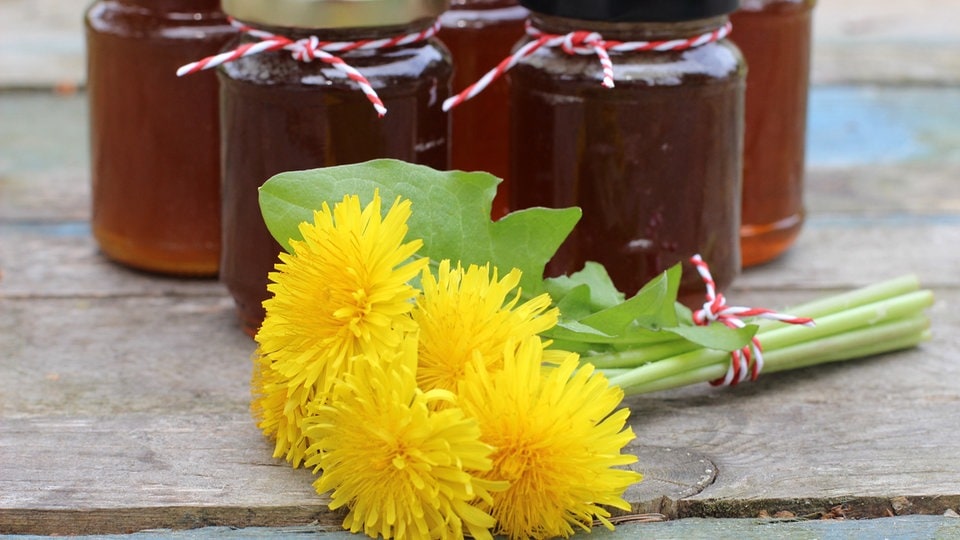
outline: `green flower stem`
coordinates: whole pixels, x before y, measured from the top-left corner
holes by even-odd
[[[779,327],[762,329],[757,333],[764,346],[771,351],[801,342],[850,331],[859,327],[873,325],[918,314],[933,303],[933,296],[931,291],[922,290],[908,293],[869,304],[852,308],[818,318],[814,328],[794,325],[781,325]]]
[[[920,289],[920,284],[916,276],[908,275],[863,287],[785,309],[784,312],[799,317],[818,318],[842,312],[853,308],[870,304],[886,299],[903,295]],[[770,320],[760,320],[757,325],[762,329],[769,326],[777,326],[783,323]]]
[[[757,333],[768,356],[784,348],[880,324],[921,314],[923,309],[932,304],[933,298],[931,291],[916,291],[860,306],[819,318],[815,327],[784,325]],[[725,364],[730,356],[728,352],[706,349],[698,349],[636,367],[628,372],[611,377],[609,382],[625,389],[680,375],[689,371],[695,371],[713,364]]]
[[[878,327],[836,336],[825,340],[805,343],[779,351],[773,351],[773,360],[764,371],[770,373],[792,370],[824,363],[843,361],[875,355],[914,347],[930,339],[929,320],[924,315],[884,325],[886,328]],[[831,347],[831,343],[835,338],[837,349],[823,351],[823,347]],[[855,345],[856,341],[862,341],[859,346]]]
[[[840,313],[919,290],[920,284],[915,276],[904,276],[786,309],[785,312],[795,316],[813,318],[820,325],[820,318]],[[697,350],[699,346],[682,339],[611,353],[605,353],[583,358],[598,368],[602,369],[631,368],[677,356]],[[779,328],[785,328],[781,322],[769,320],[760,320],[755,323],[759,326],[761,336],[765,331]]]
[[[819,339],[803,342],[777,350],[765,350],[763,373],[767,374],[832,362],[854,359],[913,347],[929,338],[929,319],[923,315],[916,315],[908,318],[897,320]],[[725,354],[718,362],[698,368],[622,388],[627,395],[636,395],[713,381],[721,378],[726,374],[729,364],[729,354]]]

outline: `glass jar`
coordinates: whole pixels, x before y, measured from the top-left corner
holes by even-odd
[[[540,48],[508,72],[512,111],[510,141],[515,151],[511,156],[512,206],[581,207],[584,215],[547,269],[551,276],[579,271],[587,260],[604,264],[616,286],[629,295],[678,261],[686,265],[679,298],[690,306],[703,303],[704,285],[688,259],[699,252],[710,265],[719,288],[732,282],[740,267],[739,242],[742,132],[745,66],[737,47],[723,39],[685,50],[640,52],[611,52],[615,87],[601,86],[602,66],[595,55],[570,55],[557,48]],[[723,28],[737,0],[706,2],[690,0],[667,2],[554,3],[547,0],[520,0],[531,12],[531,25],[554,36],[582,31],[599,33],[603,39],[630,42],[689,38]]]
[[[220,243],[220,202],[219,133],[216,77],[210,72],[183,80],[176,76],[177,67],[196,58],[216,53],[235,33],[221,11],[218,0],[107,0],[94,2],[85,14],[87,57],[87,94],[89,102],[92,198],[92,232],[102,252],[114,261],[143,270],[182,275],[212,276],[217,275]]]
[[[289,51],[264,52],[220,66],[223,150],[223,247],[220,276],[234,298],[243,329],[252,336],[264,318],[262,303],[268,296],[267,275],[278,261],[280,247],[265,228],[258,202],[258,188],[270,177],[281,172],[355,163],[378,158],[394,158],[443,170],[449,168],[450,118],[441,108],[442,101],[450,94],[451,63],[449,52],[435,37],[410,44],[377,50],[358,49],[336,54],[366,77],[389,111],[381,119],[361,89],[341,71],[318,60],[308,63],[295,60]],[[367,0],[364,5],[312,0],[224,0],[224,10],[242,22],[271,33],[296,40],[317,36],[321,41],[349,41],[397,37],[429,28],[446,8],[445,0]],[[239,41],[247,43],[257,40],[246,33]]]
[[[804,219],[803,195],[807,102],[809,82],[813,0],[743,0],[740,9],[731,16],[733,23],[731,38],[742,51],[749,66],[746,95],[741,246],[743,266],[748,266],[766,262],[779,256],[793,244],[801,229]]]
[[[450,9],[439,18],[442,25],[439,37],[450,50],[454,61],[453,88],[458,91],[472,84],[509,54],[513,46],[524,34],[524,24],[529,12],[514,0],[452,0]],[[476,97],[452,110],[452,168],[469,171],[486,171],[502,179],[494,201],[492,215],[497,219],[508,212],[509,169],[507,132],[509,107],[506,81],[497,81]]]

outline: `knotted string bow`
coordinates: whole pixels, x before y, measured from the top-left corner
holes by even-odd
[[[356,83],[371,103],[379,116],[383,117],[388,111],[367,78],[333,52],[341,53],[357,50],[383,49],[410,44],[425,40],[435,35],[440,28],[439,21],[419,32],[382,39],[339,42],[323,41],[314,36],[298,40],[292,40],[286,37],[260,30],[231,19],[231,24],[240,31],[259,39],[260,41],[243,44],[232,50],[217,54],[183,66],[177,70],[177,75],[182,76],[195,73],[246,57],[269,51],[288,50],[296,61],[309,62],[315,59],[331,65]]]
[[[813,319],[778,313],[768,309],[730,306],[726,305],[726,299],[723,294],[718,292],[708,266],[699,255],[694,255],[690,260],[704,281],[706,288],[706,300],[702,307],[693,313],[694,324],[705,326],[715,322],[719,322],[731,328],[742,328],[746,326],[745,318],[755,318],[773,320],[795,325],[814,326]],[[731,363],[724,377],[711,382],[713,386],[728,385],[735,385],[748,379],[752,381],[757,379],[763,367],[763,354],[760,339],[754,336],[749,344],[743,348],[731,352]]]
[[[525,31],[532,39],[475,82],[456,95],[444,100],[443,110],[447,111],[472,98],[478,94],[522,60],[544,47],[555,47],[570,55],[597,55],[603,71],[601,84],[608,88],[614,88],[614,74],[609,52],[666,51],[678,51],[697,47],[723,39],[730,33],[732,26],[728,23],[714,30],[690,38],[669,40],[624,42],[604,39],[598,32],[576,31],[565,34],[548,34],[531,25],[528,20]]]

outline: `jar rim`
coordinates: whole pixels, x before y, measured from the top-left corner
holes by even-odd
[[[277,27],[304,28],[343,28],[376,27],[407,25],[421,19],[435,19],[448,8],[449,0],[243,0],[222,0],[222,8],[225,13],[246,23]]]

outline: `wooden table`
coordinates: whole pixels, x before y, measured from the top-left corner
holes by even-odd
[[[869,69],[875,44],[842,25],[819,39],[811,111],[811,138],[807,198],[809,220],[797,245],[778,262],[744,272],[728,295],[738,304],[779,307],[907,273],[916,273],[938,298],[932,310],[934,340],[916,349],[875,358],[761,377],[758,382],[727,390],[701,386],[629,399],[640,464],[647,478],[627,494],[636,512],[658,512],[670,517],[749,517],[786,511],[798,516],[875,517],[960,511],[960,312],[960,187],[960,68],[934,50],[958,51],[957,40],[933,43],[919,39],[884,54],[911,67],[889,74],[884,61]],[[276,461],[248,415],[251,340],[238,330],[230,297],[217,281],[162,278],[126,270],[103,260],[89,234],[89,178],[87,169],[85,95],[5,91],[0,94],[0,399],[0,533],[69,534],[120,533],[152,528],[231,527],[305,525],[338,530],[340,520],[311,489],[311,474]],[[874,2],[874,18],[854,15],[858,2],[851,2],[850,13],[825,3],[819,16],[828,30],[838,19],[880,29],[878,40],[891,44],[899,34],[881,30],[903,6]],[[932,18],[899,18],[921,29],[940,28]]]

